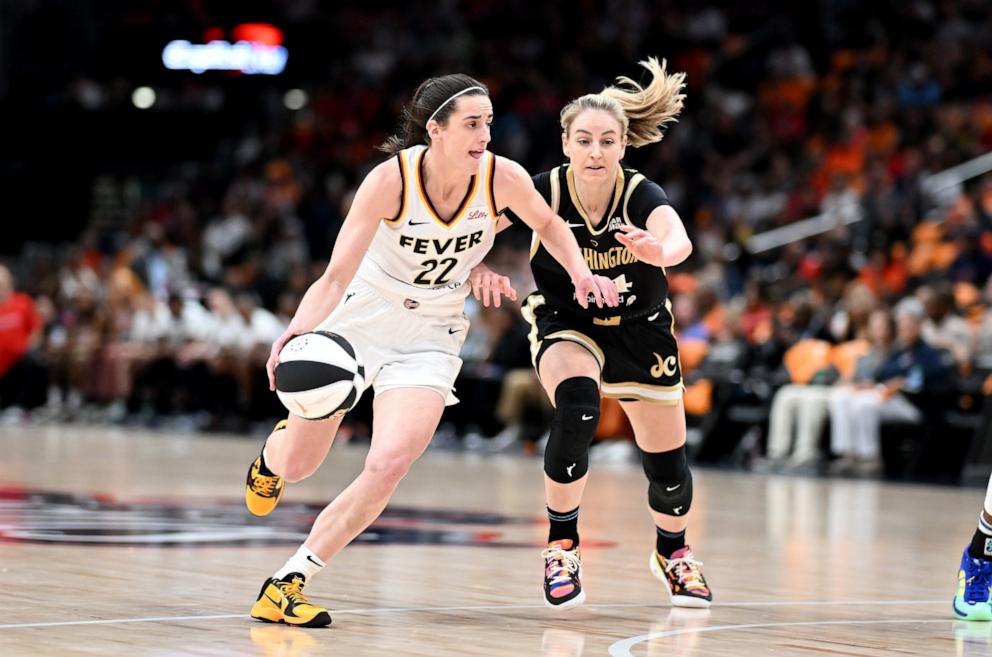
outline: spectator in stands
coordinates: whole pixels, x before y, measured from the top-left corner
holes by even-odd
[[[246,325],[246,330],[240,341],[240,347],[243,351],[250,352],[262,345],[267,358],[268,348],[282,333],[288,323],[284,321],[263,307],[256,295],[246,292],[241,292],[235,298],[236,307]]]
[[[873,375],[873,387],[842,387],[834,389],[830,399],[831,447],[840,457],[831,469],[837,473],[875,474],[880,470],[880,425],[887,422],[919,423],[924,420],[924,410],[946,390],[948,370],[942,355],[922,339],[921,332],[925,315],[923,307],[916,299],[908,298],[896,306],[895,315],[897,340],[893,351]]]
[[[31,352],[38,345],[42,327],[41,319],[30,296],[16,291],[12,274],[5,266],[0,265],[0,408],[9,409],[3,414],[6,421],[17,421],[23,419],[26,411],[41,405],[46,401],[47,383],[45,370]]]
[[[943,282],[937,285],[921,287],[917,292],[916,296],[923,305],[926,315],[921,327],[922,337],[931,347],[950,352],[959,368],[969,368],[974,351],[974,334],[966,320],[955,312],[955,299],[952,285],[948,282]]]
[[[983,292],[984,311],[981,315],[977,327],[975,364],[980,370],[992,372],[992,278],[990,278]]]
[[[816,470],[822,456],[819,446],[820,436],[827,418],[831,397],[835,390],[862,390],[870,388],[874,383],[874,374],[889,355],[894,333],[890,314],[887,310],[879,309],[871,313],[864,333],[871,346],[857,361],[855,369],[846,376],[833,366],[815,374],[810,384],[788,384],[779,389],[772,400],[767,452],[768,460],[757,469],[773,470],[786,469],[795,473],[809,473]]]
[[[154,328],[145,335],[154,342],[147,363],[136,373],[130,406],[132,411],[149,404],[160,415],[172,414],[176,412],[188,413],[200,409],[210,382],[206,359],[211,351],[209,336],[214,323],[212,316],[198,301],[173,293],[169,297],[165,312],[154,311]]]
[[[954,282],[965,282],[980,285],[992,275],[992,257],[982,247],[979,231],[960,228],[957,232],[955,239],[958,254],[948,269],[949,279]]]

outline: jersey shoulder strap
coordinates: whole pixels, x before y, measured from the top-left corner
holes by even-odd
[[[397,213],[392,217],[386,217],[382,220],[388,224],[395,225],[399,224],[402,220],[409,205],[408,200],[408,194],[410,187],[410,177],[406,154],[409,149],[396,153],[395,159],[399,168],[401,180],[400,200],[401,204]]]
[[[642,174],[633,170],[628,170],[628,173],[634,174],[628,178],[627,188],[624,195],[623,206],[623,216],[626,223],[632,224],[631,220],[628,213],[628,205],[631,197],[638,186],[645,178]]]
[[[550,200],[549,204],[552,210],[557,214],[559,213],[561,196],[560,189],[561,187],[560,182],[561,166],[552,168],[549,178],[550,186]]]
[[[401,181],[401,205],[397,214],[391,218],[384,218],[385,223],[396,226],[402,222],[407,212],[413,208],[416,201],[415,187],[418,180],[417,176],[415,156],[423,147],[414,146],[398,152],[395,157],[400,171]]]

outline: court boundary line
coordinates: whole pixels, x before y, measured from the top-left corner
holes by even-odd
[[[889,619],[857,620],[803,621],[743,624],[714,626],[705,626],[694,628],[684,628],[644,634],[617,641],[610,645],[608,650],[610,657],[634,657],[631,649],[638,644],[657,639],[699,633],[749,629],[837,625],[873,625],[917,623],[921,624],[938,623],[951,623],[956,621],[952,618],[945,619]]]
[[[119,624],[145,622],[170,622],[208,620],[223,620],[239,618],[249,619],[249,614],[245,612],[236,614],[161,616],[24,623],[0,624],[0,630],[26,629],[46,627]],[[863,600],[810,600],[790,601],[784,600],[762,601],[733,601],[717,604],[712,608],[733,607],[823,606],[895,605],[899,606],[945,604],[946,600]],[[533,609],[547,609],[546,604],[530,604],[474,605],[435,607],[378,607],[331,610],[332,615],[404,613],[431,613]],[[613,603],[583,604],[582,609],[601,609],[638,607],[647,609],[658,608],[675,608],[665,604]],[[641,638],[639,642],[656,638],[651,634],[631,638]],[[706,626],[711,628],[730,629],[746,626]],[[691,628],[695,631],[716,631],[715,629]],[[629,656],[630,652],[618,654]]]

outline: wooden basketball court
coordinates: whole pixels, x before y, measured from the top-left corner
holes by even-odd
[[[0,655],[260,655],[264,656],[457,655],[567,657],[588,656],[893,655],[992,655],[992,624],[966,624],[950,618],[958,558],[974,527],[983,494],[976,490],[698,471],[690,539],[716,595],[712,610],[674,610],[646,567],[654,533],[644,505],[646,483],[638,468],[594,465],[581,518],[587,604],[570,612],[544,608],[540,586],[543,564],[539,554],[545,533],[540,460],[429,452],[405,480],[386,515],[324,570],[306,590],[311,598],[332,608],[332,627],[310,630],[253,622],[247,614],[262,581],[296,549],[314,515],[361,467],[364,448],[336,447],[315,477],[290,487],[279,509],[267,519],[250,518],[241,503],[245,469],[258,450],[260,438],[189,436],[96,428],[0,428]]]

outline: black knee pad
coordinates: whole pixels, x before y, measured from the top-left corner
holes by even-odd
[[[599,420],[599,389],[596,381],[587,377],[574,377],[562,381],[555,390],[555,412],[545,453],[545,473],[553,480],[560,483],[570,483],[587,474],[589,449]]]
[[[650,508],[659,513],[675,516],[685,515],[691,506],[692,496],[692,477],[687,463],[685,445],[673,450],[655,453],[642,451],[642,463],[649,482],[648,496]]]

